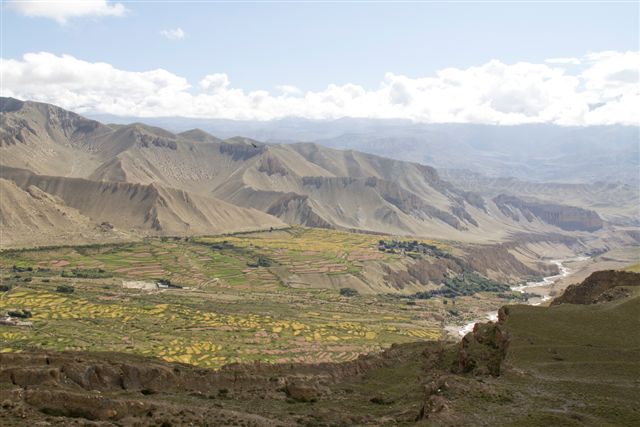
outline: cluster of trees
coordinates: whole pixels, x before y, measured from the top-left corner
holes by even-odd
[[[248,261],[247,266],[252,267],[269,267],[272,265],[272,261],[268,258],[264,256],[260,255],[257,259],[256,262],[249,262]]]
[[[419,292],[413,295],[412,298],[419,299],[429,299],[433,297],[440,296],[452,299],[461,296],[469,296],[479,292],[488,292],[505,293],[510,291],[510,286],[502,283],[491,280],[476,273],[469,272],[457,277],[448,277],[444,279],[443,288],[427,291]]]
[[[340,295],[342,296],[351,297],[355,296],[359,294],[358,291],[352,288],[345,287],[340,289]]]
[[[31,265],[24,263],[17,263],[12,266],[12,271],[15,272],[31,272],[33,271],[33,267]]]
[[[412,241],[406,241],[392,240],[388,241],[384,240],[379,240],[378,245],[378,250],[384,252],[393,253],[404,252],[410,254],[420,254],[431,255],[437,257],[449,257],[449,254],[441,250],[436,246],[414,240]]]
[[[73,286],[64,284],[62,285],[57,286],[56,291],[56,292],[70,294],[74,292],[75,290],[75,288]]]
[[[113,276],[112,273],[106,271],[102,269],[97,268],[89,269],[84,269],[74,268],[69,271],[64,269],[61,274],[62,277],[85,278],[109,278]]]

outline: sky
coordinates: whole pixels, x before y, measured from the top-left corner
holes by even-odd
[[[344,117],[405,118],[423,122],[470,122],[504,124],[539,122],[578,125],[603,124],[637,124],[640,118],[639,69],[639,3],[549,2],[436,3],[326,2],[302,3],[280,2],[140,2],[89,0],[60,2],[42,1],[2,1],[1,95],[49,102],[83,113],[105,113],[129,116],[177,116],[267,120],[291,116],[325,119]]]

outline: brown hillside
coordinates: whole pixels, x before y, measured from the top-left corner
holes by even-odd
[[[560,297],[554,299],[550,305],[571,304],[592,304],[612,300],[628,294],[628,292],[623,288],[640,286],[640,273],[610,270],[593,272],[589,277],[579,284],[570,285]]]
[[[555,205],[551,207],[518,207],[527,220],[521,220],[498,201],[461,190],[441,179],[436,169],[420,164],[395,160],[358,152],[335,150],[308,143],[298,144],[266,144],[246,138],[237,137],[222,141],[197,129],[177,134],[139,123],[128,125],[104,125],[51,105],[3,98],[1,104],[3,129],[0,150],[3,166],[28,170],[40,176],[80,178],[84,181],[39,185],[59,194],[68,204],[92,215],[135,227],[157,229],[156,219],[166,222],[159,227],[168,232],[216,232],[231,224],[226,220],[214,216],[224,212],[212,208],[209,200],[223,200],[215,204],[231,212],[227,204],[263,211],[267,216],[253,214],[249,223],[236,225],[233,230],[258,223],[268,227],[283,221],[287,223],[470,241],[504,241],[518,233],[546,233],[562,231],[595,230],[603,225],[594,212]],[[149,201],[157,197],[178,202],[180,206],[168,206],[164,213],[154,211]],[[110,202],[95,200],[96,208],[78,200],[89,190],[78,188],[84,185]],[[135,192],[132,201],[147,194],[140,206],[123,206],[130,190]],[[124,221],[113,217],[109,205],[118,198],[117,211],[128,212]],[[188,214],[186,208],[190,203],[210,206]],[[174,189],[183,193],[157,194],[162,189]],[[123,195],[106,196],[105,187]],[[121,184],[94,184],[98,182]]]

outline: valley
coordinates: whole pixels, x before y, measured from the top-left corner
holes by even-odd
[[[442,242],[430,241],[423,244],[436,249],[434,254],[405,254],[382,251],[379,247],[380,236],[317,229],[291,228],[283,230],[212,237],[174,238],[147,238],[140,242],[3,251],[0,256],[3,291],[0,298],[0,310],[7,312],[27,310],[32,327],[25,329],[3,328],[4,353],[34,349],[89,351],[119,351],[214,368],[230,363],[258,361],[265,363],[337,361],[351,360],[361,354],[378,351],[395,343],[443,338],[448,324],[460,322],[482,309],[524,299],[516,292],[505,292],[506,285],[496,291],[478,292],[463,280],[459,288],[464,293],[453,297],[415,298],[417,291],[438,288],[414,278],[397,288],[380,276],[380,271],[401,276],[418,263],[449,256],[455,249]],[[157,288],[162,279],[172,284],[172,288]]]
[[[614,401],[603,401],[583,388],[588,364],[603,370],[598,357],[618,358],[612,375],[619,379],[623,368],[636,369],[635,347],[621,342],[621,335],[606,336],[614,323],[635,321],[630,314],[637,303],[636,276],[620,270],[638,270],[640,234],[635,208],[639,199],[632,185],[621,183],[545,183],[488,177],[457,170],[439,171],[427,165],[309,143],[271,144],[243,137],[219,138],[197,129],[176,133],[144,124],[102,124],[49,104],[2,98],[0,242],[0,355],[0,395],[7,405],[2,425],[18,425],[22,413],[51,425],[79,425],[86,421],[111,425],[208,425],[200,415],[207,414],[211,425],[474,425],[512,418],[518,406],[517,425],[538,425],[541,420],[591,425],[635,419],[633,409],[612,413],[636,393],[635,385],[625,380],[609,385]],[[553,307],[581,281],[600,289],[599,277],[622,277],[611,292],[595,296],[604,307]],[[579,351],[593,344],[576,331],[575,319],[589,323],[605,346]],[[556,389],[543,379],[559,372],[567,374]],[[558,408],[559,393],[569,395]]]
[[[640,427],[640,51],[638,47],[640,1],[330,1],[7,0],[0,3],[0,427]]]

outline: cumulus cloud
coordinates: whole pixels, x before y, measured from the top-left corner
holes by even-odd
[[[230,83],[228,77],[225,73],[215,73],[217,74],[206,75],[199,83],[200,87],[205,91],[214,92],[219,92],[227,89]]]
[[[81,17],[114,16],[122,16],[128,11],[122,3],[110,3],[105,0],[62,1],[24,0],[14,0],[7,3],[9,7],[19,13],[29,17],[39,17],[52,19],[61,24],[65,24],[71,18]]]
[[[170,40],[181,40],[185,38],[186,34],[179,26],[178,28],[172,29],[168,29],[160,31],[160,34],[164,37]]]
[[[1,95],[52,103],[75,111],[145,117],[170,116],[264,120],[293,116],[315,119],[333,119],[343,117],[404,118],[422,122],[463,122],[498,124],[551,123],[566,125],[640,124],[640,94],[638,76],[640,65],[640,52],[598,52],[579,57],[580,63],[567,68],[557,63],[520,63],[508,64],[495,60],[465,69],[447,68],[429,76],[414,78],[387,72],[377,87],[370,89],[351,83],[341,85],[329,84],[324,90],[304,92],[292,86],[280,86],[272,93],[265,90],[247,91],[233,86],[228,75],[224,73],[207,74],[193,87],[185,78],[161,69],[138,72],[117,69],[109,64],[89,62],[67,55],[59,56],[49,53],[28,53],[19,59],[1,59],[0,68],[4,81]]]

